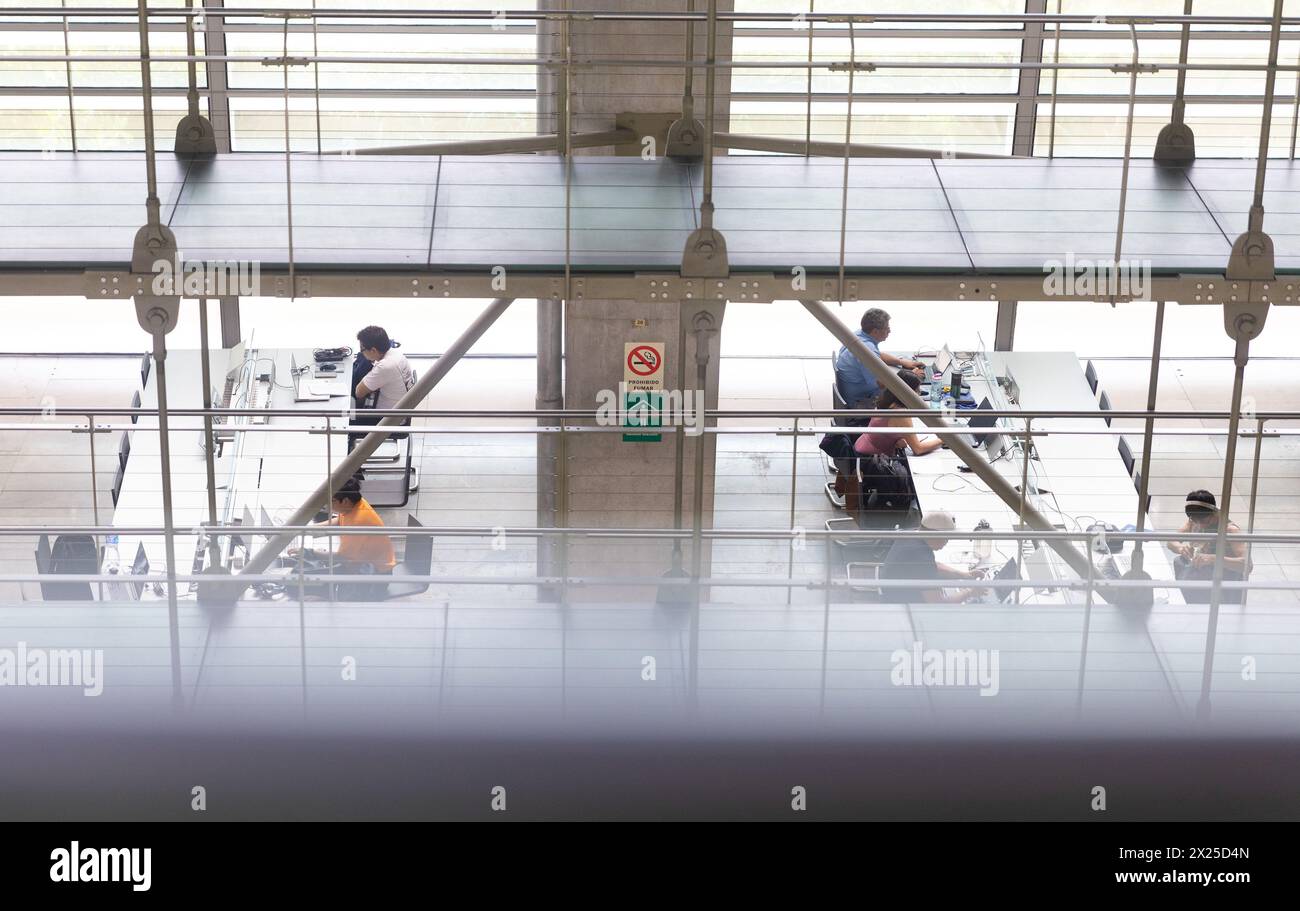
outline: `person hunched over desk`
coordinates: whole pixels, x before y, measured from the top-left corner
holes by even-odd
[[[335,573],[390,575],[396,562],[392,539],[387,535],[344,535],[338,537],[337,546],[332,554],[311,549],[289,548],[290,557],[302,557],[312,572],[328,572],[331,568]],[[335,516],[317,524],[344,527],[385,527],[382,519],[362,496],[357,480],[348,480],[332,496],[331,509]],[[365,600],[381,597],[387,586],[387,579],[373,583],[340,583],[336,586],[339,600]],[[317,588],[312,591],[312,595],[324,595],[328,588]]]
[[[384,328],[372,325],[364,328],[357,335],[361,357],[353,365],[353,392],[358,410],[379,409],[391,409],[397,406],[404,394],[414,386],[414,375],[407,359],[397,348],[399,344],[390,339]],[[383,416],[358,413],[351,423],[377,425]],[[348,452],[352,450],[364,434],[348,434]],[[411,420],[405,419],[402,425],[409,425]],[[394,435],[394,439],[401,439],[401,435]]]
[[[897,433],[890,432],[862,433],[854,443],[854,452],[861,457],[875,455],[891,457],[898,455],[901,448],[906,445],[913,455],[921,456],[941,448],[943,441],[938,435],[921,439],[915,431],[912,417],[877,416],[870,419],[868,428],[907,428]],[[906,405],[890,389],[884,389],[876,400],[873,407],[877,410],[906,409]],[[900,370],[897,375],[914,392],[919,391],[920,381],[912,372]]]

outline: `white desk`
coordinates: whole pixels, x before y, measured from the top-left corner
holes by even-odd
[[[276,523],[284,521],[346,453],[346,436],[336,434],[327,448],[326,434],[267,432],[240,419],[234,441],[225,443],[216,467],[218,521],[229,525],[249,509],[255,525],[260,523],[260,508],[265,508]],[[208,519],[206,470],[203,446],[203,422],[201,417],[171,417],[169,432],[177,574],[189,575],[199,540],[197,528]],[[162,481],[157,423],[155,418],[141,418],[134,430],[127,467],[113,519],[115,527],[163,526]],[[263,349],[249,352],[248,357],[256,359],[253,375],[275,368],[271,407],[279,409],[323,410],[338,407],[334,428],[346,425],[347,378],[331,382],[338,396],[326,401],[296,403],[291,373],[292,358],[300,364],[313,364],[311,349]],[[200,351],[178,350],[167,353],[168,401],[170,409],[202,408],[202,388]],[[121,558],[128,568],[142,542],[154,575],[165,570],[165,545],[161,535],[153,536],[123,536],[118,546]],[[317,416],[281,416],[268,418],[266,426],[324,430],[327,419]],[[227,351],[214,351],[210,353],[211,379],[219,394],[225,382]],[[151,370],[142,399],[147,406],[157,402],[157,369]]]
[[[993,377],[965,374],[977,404],[987,395],[996,410],[1014,410],[994,378],[1010,368],[1019,386],[1019,408],[1035,411],[1095,411],[1097,418],[1035,419],[1034,440],[1037,457],[1030,462],[1029,485],[1051,493],[1028,496],[1027,502],[1068,531],[1081,532],[1096,521],[1120,528],[1136,523],[1138,499],[1134,484],[1120,456],[1117,436],[1060,433],[1070,429],[1107,430],[1096,398],[1090,390],[1075,354],[1067,352],[988,352]],[[958,472],[961,460],[947,448],[909,460],[922,511],[942,509],[953,513],[960,529],[973,529],[981,519],[988,521],[993,531],[1012,531],[1019,522],[1018,516],[974,474]],[[1022,484],[1023,462],[1018,446],[993,463],[999,474],[1017,488]],[[1152,576],[1174,578],[1167,551],[1156,542],[1145,546],[1145,564]],[[940,554],[940,559],[958,565],[973,561],[969,542],[956,542]],[[1054,551],[1047,549],[1047,562],[1056,581],[1080,578]],[[1035,601],[1082,601],[1082,592],[1032,595]],[[1012,542],[994,542],[995,565],[1015,555]],[[1157,602],[1183,603],[1177,588],[1155,591]],[[1121,573],[1130,567],[1127,556],[1116,558]],[[1023,431],[1023,422],[999,423]],[[962,410],[960,418],[973,413]]]

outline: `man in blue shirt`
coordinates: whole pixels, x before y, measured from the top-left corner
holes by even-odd
[[[846,347],[842,347],[837,356],[835,364],[836,383],[841,396],[850,408],[872,408],[882,388],[874,374]],[[890,336],[890,315],[882,309],[873,308],[866,311],[861,320],[861,330],[855,334],[861,340],[888,365],[895,368],[911,369],[924,379],[924,368],[921,362],[900,358],[879,351],[879,345]]]

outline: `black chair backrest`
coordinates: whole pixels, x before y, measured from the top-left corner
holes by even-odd
[[[1100,395],[1100,409],[1105,412],[1111,411],[1112,409],[1111,401],[1105,391],[1102,391]],[[1109,427],[1111,424],[1111,417],[1107,414],[1104,419]]]
[[[427,535],[407,535],[403,562],[407,571],[413,575],[427,575],[431,572],[432,558],[433,536]],[[414,516],[408,515],[407,526],[411,528],[421,528],[424,526]]]
[[[38,573],[43,575],[52,572],[52,553],[48,535],[39,535],[35,556]]]
[[[100,568],[99,553],[93,537],[89,535],[65,534],[56,537],[51,545],[47,575],[78,574],[97,574]],[[91,584],[87,582],[41,582],[42,597],[46,600],[92,600]],[[38,545],[38,568],[41,553]]]
[[[1126,469],[1131,476],[1134,474],[1135,464],[1135,458],[1125,437],[1120,437],[1118,443],[1118,447],[1121,457],[1124,462]]]
[[[1085,376],[1093,394],[1097,393],[1099,381],[1097,372],[1093,362],[1089,360],[1086,365],[1085,372]]]

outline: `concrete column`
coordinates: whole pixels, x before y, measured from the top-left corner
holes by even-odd
[[[617,390],[624,377],[625,343],[654,342],[665,344],[664,388],[697,391],[696,342],[693,332],[695,314],[709,312],[717,329],[722,325],[724,305],[689,302],[573,301],[566,312],[566,408],[598,408],[603,390]],[[567,441],[567,516],[570,527],[672,528],[675,520],[676,441],[674,428],[664,427],[659,442],[625,442],[620,432],[572,434]],[[569,574],[657,578],[672,567],[672,545],[663,541],[574,539],[568,549]],[[686,435],[683,445],[681,499],[682,528],[694,528],[696,447],[704,446],[703,528],[711,527],[716,440],[713,434]],[[610,590],[572,590],[569,596],[587,599],[654,600],[655,586],[633,586]],[[718,331],[707,340],[710,348],[706,375],[705,408],[718,407]],[[706,542],[701,558],[702,576],[710,573],[709,549]],[[690,542],[683,543],[684,566],[691,566]]]
[[[681,115],[685,69],[637,66],[637,62],[686,59],[686,23],[681,21],[577,20],[569,26],[569,43],[574,60],[616,61],[621,65],[575,68],[569,88],[572,133],[595,132],[626,126],[643,135],[655,135],[658,155],[664,151],[668,126]],[[539,73],[539,133],[564,132],[564,84],[561,72],[543,67]],[[690,0],[608,0],[597,7],[610,12],[687,12]],[[564,34],[559,21],[538,22],[540,54],[561,61],[565,56]],[[717,72],[715,124],[716,132],[728,132],[731,71],[723,67]],[[718,22],[718,59],[731,59],[731,22]],[[578,0],[539,0],[538,9],[555,10],[591,8]],[[694,59],[704,59],[708,29],[702,21],[695,26]],[[703,121],[705,73],[697,69],[694,82],[697,116]],[[718,11],[732,11],[733,0],[719,0]],[[695,0],[696,11],[707,11],[707,0]],[[640,143],[620,151],[641,155]],[[614,154],[611,148],[589,150],[588,154]]]
[[[1001,351],[1014,351],[1014,339],[1016,326],[1018,305],[1018,301],[999,301],[997,311],[994,344],[994,350]]]
[[[224,297],[219,299],[219,313],[221,329],[222,347],[227,349],[232,348],[239,344],[242,339],[242,333],[240,315],[240,305],[238,297]]]
[[[562,74],[550,69],[539,77],[539,132],[565,132],[565,104],[570,132],[577,134],[627,127],[656,139],[656,154],[664,154],[668,126],[681,116],[685,70],[637,66],[638,61],[686,58],[686,22],[576,20],[569,26],[568,45],[573,59],[617,60],[621,65],[575,69],[566,91]],[[551,525],[562,501],[569,527],[670,528],[674,526],[676,447],[672,428],[664,428],[659,442],[624,442],[620,433],[576,433],[568,435],[562,452],[568,483],[561,498],[558,480],[545,466],[558,463],[555,444],[543,440],[538,447],[538,525]],[[720,331],[724,307],[720,304],[583,300],[566,302],[564,313],[564,408],[596,409],[602,390],[617,391],[624,376],[624,346],[630,342],[657,342],[665,344],[664,389],[696,389],[694,317],[701,309],[710,313]],[[572,539],[564,555],[568,574],[658,578],[672,567],[672,545],[665,542]],[[704,527],[711,525],[716,441],[710,435],[687,437],[684,444],[681,512],[683,529],[693,528],[695,447],[704,445]],[[571,600],[654,600],[656,585],[599,590],[588,587],[568,590]],[[607,0],[602,11],[681,12],[689,9],[686,0]],[[539,22],[540,53],[561,60],[565,58],[565,34],[558,21]],[[711,335],[704,407],[717,408],[719,332]],[[727,131],[730,71],[719,70],[716,81],[715,130]],[[553,373],[539,365],[538,403],[554,400]],[[552,346],[540,344],[541,335],[552,332],[557,320],[539,311],[539,356],[554,357]],[[731,57],[731,24],[718,24],[718,57]],[[640,142],[628,147],[580,150],[581,155],[642,154]],[[703,71],[697,71],[694,83],[697,117],[705,108]],[[705,56],[707,30],[703,22],[695,26],[695,58]],[[545,0],[538,5],[545,9],[583,8],[582,3]],[[684,565],[691,566],[690,541],[683,545]],[[709,574],[708,547],[702,554],[702,574]],[[719,10],[731,10],[731,0],[722,0]],[[558,572],[550,558],[538,562]],[[706,0],[697,0],[697,10],[706,10]]]

